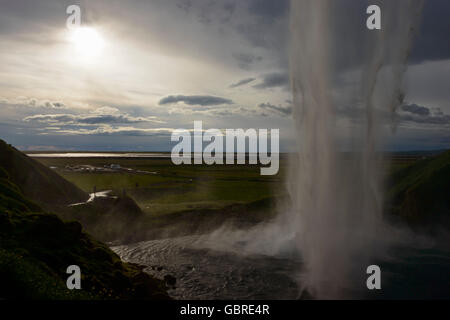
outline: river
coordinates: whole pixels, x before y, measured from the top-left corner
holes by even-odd
[[[297,287],[301,258],[288,251],[276,254],[248,253],[246,244],[236,240],[233,246],[216,244],[213,237],[197,236],[180,237],[146,241],[128,245],[111,247],[123,260],[147,266],[145,271],[158,278],[163,279],[165,275],[173,275],[176,279],[175,288],[169,289],[169,294],[176,299],[298,299],[300,291]],[[361,290],[350,298],[391,299],[413,299],[450,298],[450,252],[422,246],[418,248],[399,246],[390,250],[389,257],[379,261],[382,272],[382,290],[370,291],[365,288],[365,268],[361,268]]]

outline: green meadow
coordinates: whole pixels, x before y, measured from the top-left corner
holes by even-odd
[[[35,158],[40,162],[49,167],[84,191],[91,193],[95,187],[96,191],[113,190],[114,194],[120,195],[124,193],[134,199],[144,212],[153,215],[158,215],[196,209],[219,209],[232,204],[244,204],[285,194],[285,179],[287,161],[281,159],[279,174],[272,176],[260,176],[260,165],[174,165],[170,159],[150,158]],[[67,167],[72,167],[88,165],[98,168],[112,165],[120,165],[122,170],[115,172],[77,172]],[[125,168],[134,170],[127,173]]]
[[[112,190],[113,195],[131,197],[138,205],[145,215],[142,225],[163,231],[177,222],[196,224],[216,215],[224,219],[231,217],[238,219],[255,219],[261,221],[276,214],[277,203],[285,203],[288,198],[287,185],[289,170],[289,160],[285,154],[280,158],[280,170],[276,176],[260,176],[260,165],[174,165],[169,158],[123,158],[119,157],[103,158],[96,157],[62,158],[34,158],[86,192]],[[448,153],[442,153],[438,156],[430,153],[417,153],[385,154],[386,182],[385,207],[386,213],[401,217],[402,221],[416,224],[420,221],[424,222],[427,215],[426,207],[431,205],[429,199],[434,199],[430,194],[442,194],[426,190],[435,190],[434,185],[440,185],[437,181],[447,181]],[[416,203],[413,207],[422,208],[411,213],[411,204],[413,200],[428,204]],[[426,196],[409,197],[418,190]],[[97,170],[78,170],[89,166]],[[117,169],[109,170],[113,164]],[[237,210],[239,214],[233,212]]]

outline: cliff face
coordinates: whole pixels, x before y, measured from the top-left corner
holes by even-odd
[[[55,215],[46,213],[36,204],[24,197],[19,188],[10,180],[6,171],[0,168],[0,283],[0,298],[53,299],[169,299],[163,283],[142,272],[141,267],[124,262],[104,244],[93,239],[87,234],[82,231],[81,225],[77,222],[64,222]],[[67,276],[66,271],[69,265],[78,265],[81,270],[81,290],[67,290],[66,285]]]

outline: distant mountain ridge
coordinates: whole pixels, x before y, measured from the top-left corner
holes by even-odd
[[[89,197],[89,195],[45,166],[24,154],[4,141],[0,139],[0,167],[2,167],[8,172],[10,181],[18,186],[26,197],[45,208],[50,208],[54,206],[66,205],[86,201]]]

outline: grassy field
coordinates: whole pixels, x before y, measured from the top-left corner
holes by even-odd
[[[158,215],[194,209],[203,209],[207,208],[216,209],[237,203],[247,203],[283,194],[285,189],[284,181],[286,161],[281,161],[279,174],[272,176],[261,176],[258,165],[173,165],[170,159],[153,158],[35,158],[40,162],[47,166],[52,168],[59,174],[86,192],[93,192],[95,186],[97,191],[106,190],[112,190],[117,194],[125,193],[134,199],[145,212],[154,215]],[[118,172],[77,172],[69,168],[86,165],[101,168],[113,164],[118,165],[122,168],[134,169],[129,172],[122,170]]]
[[[164,214],[194,209],[219,209],[231,204],[249,203],[267,198],[286,194],[286,179],[288,160],[281,156],[280,169],[277,175],[271,176],[260,176],[260,165],[175,165],[167,158],[65,158],[54,158],[34,158],[45,165],[51,167],[59,174],[86,192],[110,190],[117,194],[125,193],[134,199],[145,212],[154,215]],[[392,154],[387,159],[390,165],[390,171],[399,170],[421,159],[423,154]],[[76,172],[67,167],[88,165],[99,168],[112,164],[118,165],[122,168],[134,169],[129,172],[122,170],[118,172]]]
[[[221,209],[234,205],[247,204],[262,200],[286,195],[286,180],[288,172],[288,161],[286,157],[281,157],[279,173],[274,176],[260,176],[260,165],[174,165],[169,158],[123,158],[119,157],[103,158],[96,157],[74,158],[34,158],[40,162],[73,183],[85,192],[93,192],[94,188],[98,191],[111,190],[117,195],[125,194],[133,198],[148,217],[160,217],[181,212],[208,209]],[[424,153],[400,153],[387,155],[385,159],[389,169],[388,176],[392,176],[415,163],[433,155]],[[103,167],[109,167],[113,164],[121,168],[115,172],[102,172]],[[73,170],[83,166],[90,166],[101,170]]]
[[[102,158],[96,157],[61,158],[35,158],[40,162],[62,176],[85,192],[111,190],[123,199],[124,194],[134,200],[143,213],[135,224],[133,231],[123,233],[122,226],[131,224],[125,221],[128,214],[127,205],[123,210],[125,220],[112,222],[116,216],[113,212],[102,217],[108,210],[102,207],[87,206],[89,214],[83,213],[79,216],[71,211],[62,218],[79,220],[86,216],[99,218],[83,222],[83,227],[103,241],[114,241],[120,235],[127,241],[137,241],[183,235],[207,233],[221,226],[228,225],[238,228],[245,228],[272,219],[279,213],[289,209],[290,199],[287,189],[290,159],[282,158],[280,162],[280,172],[274,176],[261,176],[259,165],[174,165],[169,158],[124,158],[118,157]],[[448,210],[450,206],[446,192],[448,188],[448,172],[450,161],[448,153],[411,153],[383,154],[385,173],[385,215],[397,223],[405,223],[414,227],[419,226],[427,232],[437,226],[450,225]],[[55,211],[61,213],[65,210],[61,208]],[[111,227],[106,228],[105,222]]]

